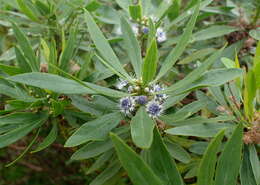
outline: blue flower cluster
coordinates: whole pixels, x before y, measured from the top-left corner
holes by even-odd
[[[167,95],[162,93],[163,94],[156,94],[159,92],[164,90],[164,89],[161,85],[157,84],[148,87],[142,88],[138,85],[134,86],[130,85],[125,81],[124,80],[120,80],[118,84],[116,86],[118,89],[128,91],[128,93],[132,93],[136,95],[121,98],[119,102],[119,105],[121,112],[126,113],[124,114],[130,116],[134,115],[140,106],[145,106],[146,110],[150,117],[155,118],[159,117],[162,113],[163,112],[163,108],[162,104],[164,103],[167,98]]]

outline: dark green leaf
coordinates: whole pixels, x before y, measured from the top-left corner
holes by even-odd
[[[243,129],[243,125],[239,124],[234,131],[231,137],[225,145],[225,147],[221,155],[220,156],[217,166],[215,180],[215,185],[236,185],[237,183],[237,179],[240,167],[241,161],[242,143]]]

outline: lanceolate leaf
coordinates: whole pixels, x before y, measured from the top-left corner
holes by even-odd
[[[133,141],[138,147],[145,148],[149,148],[152,143],[153,137],[153,130],[155,125],[154,121],[150,118],[145,109],[145,107],[140,107],[134,118],[132,118],[132,120],[130,124],[131,128],[131,134]]]
[[[165,182],[165,184],[170,185],[183,185],[182,179],[180,174],[179,174],[178,170],[174,161],[170,155],[163,141],[157,128],[155,128],[154,131],[154,138],[153,143],[149,150],[148,149],[149,155],[149,164],[157,176],[161,178],[161,180]]]
[[[201,77],[202,74],[218,59],[221,55],[224,48],[221,49],[212,55],[205,61],[204,61],[202,65],[190,73],[182,80],[181,80],[173,85],[166,89],[165,92],[171,92],[175,91],[180,88],[181,88],[190,84]]]
[[[111,138],[113,142],[119,159],[122,165],[128,173],[128,175],[133,183],[133,184],[138,185],[163,185],[163,184],[160,180],[154,173],[148,165],[143,161],[139,155],[138,155],[128,146],[116,135],[115,134],[111,134]]]
[[[256,147],[253,145],[251,145],[247,148],[249,148],[249,155],[250,161],[252,168],[253,173],[255,178],[255,182],[257,182],[257,185],[259,185],[260,183],[260,163],[257,151],[256,152]]]
[[[180,56],[181,56],[189,42],[191,37],[193,28],[194,28],[197,17],[199,13],[200,1],[198,1],[198,3],[194,13],[187,25],[187,26],[176,47],[172,50],[163,63],[158,75],[156,78],[156,80],[158,80],[166,74],[176,62]]]
[[[75,50],[76,40],[77,42],[76,37],[77,31],[73,29],[72,29],[70,33],[68,41],[67,40],[66,45],[64,51],[62,53],[60,60],[60,68],[65,71],[68,71],[70,64],[71,63],[69,63],[73,56]]]
[[[184,92],[190,91],[197,88],[217,86],[223,85],[229,81],[236,79],[238,77],[242,76],[242,69],[231,68],[229,69],[217,69],[207,72],[200,78],[188,86]]]
[[[100,30],[92,17],[89,12],[85,11],[86,19],[87,24],[89,33],[97,49],[105,60],[117,71],[130,80],[131,80],[131,78],[124,69],[121,64],[119,60],[115,54],[111,47],[104,36]]]
[[[217,154],[219,150],[221,142],[224,136],[224,132],[223,130],[219,132],[213,140],[212,140],[203,156],[202,160],[200,163],[199,169],[198,172],[198,180],[197,184],[200,185],[212,185],[215,171],[215,168],[217,160]]]
[[[117,112],[105,115],[94,120],[86,123],[81,126],[65,143],[65,147],[72,147],[77,146],[88,141],[95,141],[104,140],[107,136],[110,131],[117,126],[122,118],[121,113]]]
[[[13,23],[12,25],[13,27],[14,33],[19,45],[23,52],[25,56],[28,60],[33,71],[39,71],[39,63],[36,57],[31,45],[29,41],[23,32],[19,29],[17,25]]]
[[[158,58],[157,44],[155,40],[153,40],[146,54],[146,57],[145,57],[143,66],[142,71],[142,77],[144,84],[148,84],[151,80],[152,81],[156,73]]]
[[[231,137],[225,145],[225,147],[220,157],[217,165],[215,181],[215,185],[236,185],[237,183],[237,179],[240,167],[241,161],[242,143],[243,125],[239,124],[234,131]]]
[[[25,0],[16,0],[16,1],[18,4],[21,10],[21,12],[22,12],[28,17],[32,20],[37,22],[38,21],[40,20],[38,18],[31,9],[27,5]]]
[[[252,120],[253,115],[254,111],[254,107],[253,102],[256,95],[256,89],[257,91],[256,85],[256,81],[254,73],[252,70],[250,70],[245,74],[244,81],[245,79],[244,84],[245,85],[244,92],[244,106],[245,114],[249,120]]]
[[[0,148],[2,148],[13,143],[26,135],[35,128],[39,127],[40,126],[46,121],[47,117],[48,117],[46,113],[41,113],[43,114],[38,114],[38,117],[32,121],[26,123],[21,122],[21,125],[14,129],[8,132],[1,135],[0,136]]]
[[[129,57],[133,66],[135,72],[138,79],[141,77],[141,69],[142,63],[141,50],[138,42],[132,29],[127,20],[123,17],[121,19],[121,26],[124,40],[126,49]]]
[[[254,175],[252,167],[250,161],[250,157],[249,146],[245,145],[244,148],[243,155],[242,166],[241,164],[240,175],[241,185],[257,185],[256,178],[255,180]]]
[[[31,152],[33,153],[38,152],[46,148],[53,143],[56,139],[58,134],[58,129],[56,121],[54,124],[53,122],[53,126],[50,132],[46,138],[44,138],[43,142],[39,144],[37,148],[33,151]]]
[[[6,79],[16,82],[41,88],[50,90],[58,93],[67,94],[101,94],[110,96],[115,97],[120,97],[127,96],[128,94],[118,91],[104,87],[89,83],[80,81],[80,80],[77,81],[68,79],[57,75],[45,73],[33,72],[31,73],[26,73],[9,77]]]

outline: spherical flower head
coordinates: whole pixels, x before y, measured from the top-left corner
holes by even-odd
[[[152,101],[148,103],[146,107],[146,110],[150,117],[155,118],[160,116],[162,112],[163,108],[162,110],[162,105],[160,105],[160,103],[156,101]]]
[[[141,105],[145,105],[148,101],[148,100],[147,96],[137,96],[135,100],[137,101],[135,102]]]
[[[121,98],[120,101],[120,105],[119,105],[122,112],[126,113],[124,114],[128,114],[133,111],[134,111],[135,107],[135,103],[133,98],[131,97],[123,97],[125,98]]]
[[[128,89],[128,93],[132,93],[134,91],[134,87],[133,86],[129,86]]]
[[[144,34],[148,34],[149,32],[149,28],[148,27],[144,27],[143,26],[142,31]]]
[[[132,24],[132,26],[131,27],[133,31],[136,36],[140,33],[139,32],[138,24]]]
[[[116,86],[117,88],[121,90],[122,89],[126,86],[127,86],[128,82],[129,81],[120,79]]]
[[[168,96],[165,94],[156,94],[155,96],[155,100],[161,102],[165,100],[165,98],[166,100]],[[164,89],[163,87],[157,84],[156,84],[152,86],[152,88],[151,92],[153,93],[161,91],[165,90]]]
[[[167,39],[166,33],[160,26],[158,29],[157,27],[156,34],[157,40],[159,43],[162,42],[166,41]]]

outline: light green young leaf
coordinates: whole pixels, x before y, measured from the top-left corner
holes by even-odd
[[[157,128],[155,128],[154,131],[154,139],[151,147],[148,151],[149,157],[149,163],[148,163],[151,167],[156,175],[164,182],[168,185],[183,185],[182,177],[181,176],[178,171],[177,167],[174,161],[171,157],[164,142],[163,141]]]
[[[206,152],[204,154],[201,162],[200,163],[200,164],[197,177],[198,177],[198,181],[197,184],[200,185],[212,185],[215,171],[215,167],[217,162],[217,154],[218,154],[222,139],[223,139],[225,133],[222,129],[210,143],[207,148]]]
[[[157,74],[156,80],[158,80],[166,74],[176,62],[183,52],[188,44],[191,37],[193,28],[194,28],[197,17],[199,13],[200,2],[199,0],[195,11],[193,15],[187,25],[184,32],[181,37],[181,38],[176,47],[172,50],[163,63],[158,75]]]
[[[259,88],[260,88],[260,40],[257,45],[256,52],[254,58],[254,65],[253,70],[255,75],[256,83],[256,87]]]
[[[64,51],[63,50],[60,58],[60,68],[65,71],[68,71],[70,66],[70,60],[72,59],[75,49],[76,41],[77,41],[76,37],[77,35],[77,31],[74,29],[73,28],[70,32],[70,34],[68,40],[65,45],[66,45]]]
[[[109,44],[99,28],[92,17],[88,11],[85,11],[86,19],[87,24],[89,33],[97,49],[105,60],[109,63],[109,65],[122,75],[129,80],[133,79],[127,74],[127,73],[125,70],[117,57]]]
[[[157,44],[155,40],[153,40],[146,54],[146,57],[145,57],[142,69],[142,76],[143,82],[144,84],[148,84],[151,80],[152,81],[156,73],[158,58]]]
[[[139,80],[141,76],[142,62],[141,50],[139,44],[133,31],[127,20],[123,17],[121,17],[121,27],[123,35],[124,43],[125,41],[125,46],[127,50],[128,55],[130,59],[136,75]]]
[[[39,20],[38,18],[30,8],[29,5],[28,7],[25,0],[16,0],[17,4],[18,2],[19,7],[24,14],[32,20],[38,22]]]
[[[145,109],[145,107],[140,107],[138,111],[135,116],[136,117],[133,117],[130,124],[131,128],[131,134],[133,141],[138,147],[143,148],[148,148],[151,146],[153,139],[153,130],[155,125],[154,121],[150,118]]]
[[[253,102],[256,95],[257,88],[256,87],[256,81],[255,77],[254,72],[253,70],[249,70],[245,75],[244,80],[244,87],[245,85],[244,92],[244,107],[245,115],[246,115],[248,119],[252,121],[253,116],[254,112],[254,106]]]
[[[128,173],[129,176],[133,184],[138,185],[163,185],[163,184],[160,179],[156,176],[150,167],[142,160],[140,156],[135,153],[128,145],[124,143],[122,139],[121,139],[116,135],[111,133],[111,138],[115,147],[118,157],[122,165]]]
[[[111,113],[98,118],[92,121],[86,123],[81,126],[73,135],[69,137],[65,144],[65,147],[72,147],[77,146],[88,141],[95,141],[104,140],[107,136],[110,131],[117,126],[122,118],[122,117],[121,113],[117,112],[115,113]]]
[[[129,11],[130,15],[133,20],[139,20],[137,19],[141,20],[142,18],[142,8],[140,4],[136,4],[138,5],[130,5],[129,7]]]
[[[237,183],[237,179],[240,167],[241,161],[242,144],[243,130],[243,124],[238,124],[231,137],[225,145],[224,149],[220,156],[217,166],[216,171],[215,181],[215,185],[236,185]]]

